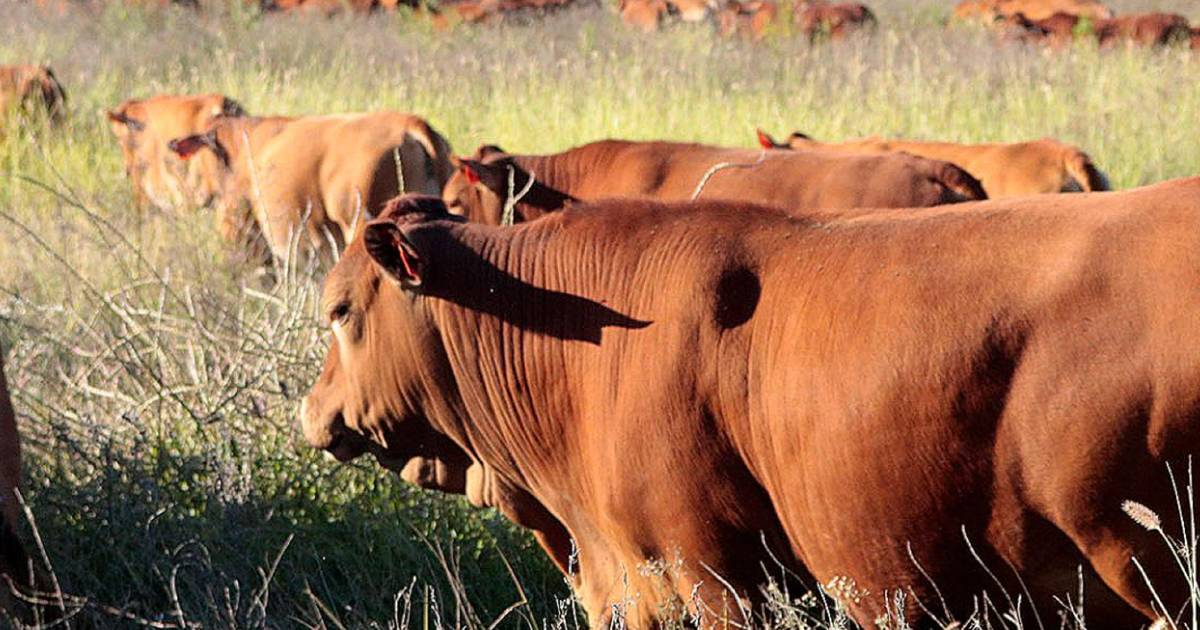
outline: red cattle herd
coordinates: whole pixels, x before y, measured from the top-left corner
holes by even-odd
[[[212,212],[228,253],[272,272],[302,258],[324,274],[321,316],[332,332],[325,366],[298,410],[304,440],[345,463],[367,454],[408,482],[491,507],[532,532],[548,556],[566,573],[593,627],[660,628],[683,612],[700,628],[741,627],[764,609],[768,579],[782,579],[793,593],[820,587],[865,628],[887,618],[921,629],[971,619],[983,601],[1008,602],[1029,626],[1058,627],[1064,601],[1076,597],[1092,627],[1134,628],[1168,623],[1190,596],[1170,546],[1131,515],[1176,510],[1167,465],[1186,465],[1200,432],[1200,335],[1192,335],[1200,293],[1200,177],[1117,191],[1085,148],[1048,138],[977,144],[877,136],[819,141],[795,131],[782,142],[759,130],[758,146],[724,147],[684,142],[602,139],[554,153],[511,153],[491,143],[459,157],[428,117],[396,111],[285,116],[251,111],[229,95],[210,93],[133,97],[104,111],[139,211]],[[1064,45],[1089,32],[1104,47],[1121,40],[1156,47],[1190,36],[1187,24],[1166,13],[1119,17],[1094,0],[987,0],[960,3],[956,18],[983,21],[1011,38]],[[667,16],[710,23],[723,34],[761,40],[784,14],[811,37],[838,39],[877,20],[862,4],[799,3],[783,14],[773,0],[622,0],[618,10],[628,24],[653,32]],[[33,569],[19,539],[21,453],[14,410],[0,365],[0,575],[30,585]],[[48,66],[0,66],[0,115],[68,130],[66,92]],[[325,3],[272,2],[278,12],[392,8],[397,2]],[[14,605],[8,588],[0,588],[0,608]]]

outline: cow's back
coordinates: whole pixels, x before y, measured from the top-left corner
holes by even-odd
[[[772,205],[795,210],[837,210],[855,208],[892,208],[923,207],[958,201],[983,198],[981,191],[969,191],[961,187],[960,175],[946,165],[922,158],[896,154],[858,155],[811,151],[757,151],[722,149],[706,151],[682,152],[675,155],[674,167],[655,196],[662,199],[681,200],[690,199],[699,189],[701,199],[731,199]],[[709,175],[702,189],[698,185]]]
[[[269,238],[277,255],[284,255],[287,235],[300,228],[310,236],[314,244],[324,247],[331,235],[339,248],[351,240],[355,229],[381,209],[387,200],[404,191],[437,194],[450,174],[448,143],[417,116],[393,112],[304,117],[291,120],[276,135],[264,140],[260,162],[262,184],[261,207],[256,210],[257,221],[269,224]]]
[[[868,154],[873,153],[900,152],[957,165],[978,179],[991,199],[1048,193],[1107,190],[1108,186],[1103,175],[1092,165],[1089,157],[1077,147],[1048,138],[1029,142],[965,144],[946,142],[884,139],[873,137],[839,143],[810,143],[820,150],[835,150]]]

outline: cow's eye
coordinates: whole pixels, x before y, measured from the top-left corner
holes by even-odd
[[[340,302],[330,310],[328,318],[331,324],[338,324],[343,323],[350,314],[351,310],[350,302]]]

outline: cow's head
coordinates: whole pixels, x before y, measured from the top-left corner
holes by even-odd
[[[45,112],[50,122],[58,125],[64,121],[66,114],[66,93],[50,67],[43,65],[19,66],[18,92],[21,100],[21,106],[27,111],[33,111],[39,109]]]
[[[167,146],[170,140],[206,131],[218,120],[244,116],[245,111],[239,103],[222,95],[211,94],[198,96],[163,96],[142,100],[128,100],[105,114],[122,150],[125,169],[133,184],[138,203],[149,202],[162,209],[172,209],[184,204],[207,205],[215,192],[217,183],[214,177],[216,170],[215,160],[207,158],[184,164]]]
[[[323,372],[304,401],[301,412],[302,429],[309,445],[327,452],[340,461],[347,461],[369,452],[381,463],[416,485],[459,493],[465,492],[470,458],[430,420],[457,416],[445,392],[451,390],[454,382],[446,352],[423,294],[437,282],[438,271],[431,261],[440,229],[463,220],[447,213],[444,204],[436,198],[408,195],[392,201],[379,218],[367,224],[360,237],[351,244],[326,279],[323,292],[323,316],[334,334]]]
[[[536,219],[546,213],[560,210],[568,203],[575,201],[570,195],[546,186],[537,180],[537,174],[526,171],[510,156],[494,145],[485,145],[480,147],[472,158],[453,158],[456,170],[443,188],[443,201],[450,213],[461,216],[470,221],[497,225],[501,223],[506,204],[515,197],[514,222]]]
[[[177,159],[188,163],[200,162],[199,169],[213,198],[213,203],[219,215],[230,216],[248,215],[256,173],[252,162],[255,142],[251,137],[261,134],[275,133],[279,124],[272,120],[244,116],[216,119],[210,127],[202,132],[172,139],[166,145],[168,149]]]
[[[498,225],[500,221],[504,206],[509,196],[508,169],[514,166],[510,160],[502,159],[488,162],[467,158],[454,158],[456,170],[443,188],[443,201],[450,212],[464,217],[472,221]]]

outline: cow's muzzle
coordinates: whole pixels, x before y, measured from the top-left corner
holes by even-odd
[[[300,414],[302,427],[306,440],[311,447],[324,451],[340,462],[347,462],[361,456],[369,450],[369,443],[366,438],[352,431],[347,427],[343,413],[340,409],[329,411],[320,410],[306,399],[302,404]]]

